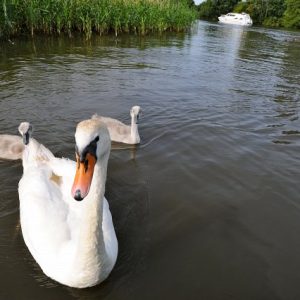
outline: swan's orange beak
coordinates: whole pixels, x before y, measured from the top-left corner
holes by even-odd
[[[77,167],[75,176],[71,192],[74,199],[78,201],[82,200],[88,195],[92,180],[94,171],[94,169],[96,162],[96,157],[89,153],[87,153],[85,160],[86,161],[80,161],[80,157],[76,154],[77,163]]]

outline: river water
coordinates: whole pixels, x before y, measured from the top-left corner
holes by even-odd
[[[300,127],[299,112],[300,90],[300,33],[259,28],[244,28],[199,22],[190,33],[140,37],[131,35],[98,37],[94,35],[89,42],[80,36],[25,39],[21,38],[1,44],[0,65],[0,133],[17,134],[17,126],[21,121],[30,120],[35,128],[34,136],[59,156],[74,158],[74,131],[77,122],[96,113],[129,122],[129,108],[137,103],[143,110],[139,127],[142,143],[138,146],[113,145],[109,162],[106,195],[110,204],[120,249],[117,263],[109,278],[103,283],[93,288],[81,290],[65,287],[46,277],[31,256],[23,241],[19,220],[17,184],[22,174],[21,162],[0,161],[0,184],[1,188],[0,217],[0,299],[234,299],[300,299]]]

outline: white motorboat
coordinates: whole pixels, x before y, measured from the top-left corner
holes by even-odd
[[[220,23],[229,24],[233,24],[245,26],[250,26],[254,23],[253,22],[249,14],[243,13],[229,13],[225,15],[220,15],[222,16],[218,17]]]

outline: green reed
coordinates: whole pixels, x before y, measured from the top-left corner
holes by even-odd
[[[32,35],[39,33],[52,34],[59,34],[63,32],[70,35],[76,31],[82,32],[89,38],[93,32],[104,34],[109,32],[113,32],[117,35],[123,32],[131,32],[143,35],[152,32],[175,31],[182,31],[188,28],[196,18],[196,14],[194,10],[188,7],[186,0],[0,0],[0,37],[28,33]]]

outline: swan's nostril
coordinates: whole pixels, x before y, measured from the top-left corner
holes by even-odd
[[[84,199],[81,197],[81,192],[78,188],[75,193],[74,198],[75,200],[80,201]]]

